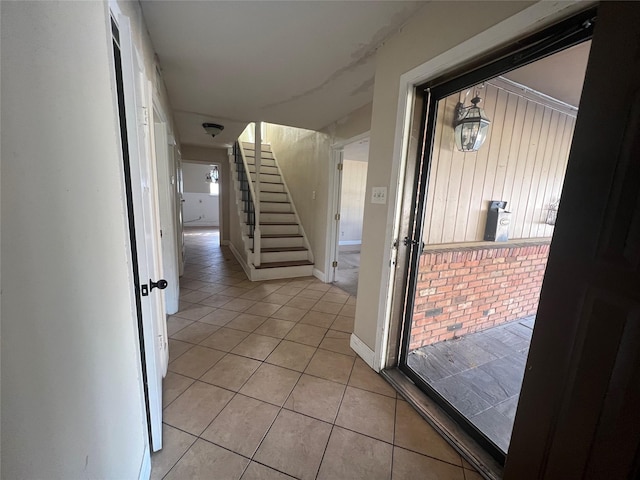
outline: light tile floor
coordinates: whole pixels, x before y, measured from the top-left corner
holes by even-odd
[[[152,479],[274,479],[403,479],[476,480],[482,478],[378,375],[349,348],[349,335],[353,328],[355,298],[339,289],[310,278],[250,283],[227,248],[218,246],[217,230],[190,229],[185,232],[188,260],[181,283],[181,311],[169,318],[170,344],[170,365],[164,384],[164,449],[152,455]]]

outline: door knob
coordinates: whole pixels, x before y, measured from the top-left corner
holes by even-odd
[[[168,287],[168,282],[164,279],[158,280],[157,282],[153,282],[150,278],[149,282],[150,284],[150,291],[151,291],[155,288],[157,288],[161,290],[163,290]]]

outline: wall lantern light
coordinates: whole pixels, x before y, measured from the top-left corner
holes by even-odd
[[[458,102],[455,109],[454,132],[455,144],[458,150],[465,152],[473,152],[478,151],[486,139],[489,126],[491,122],[487,117],[483,109],[478,106],[482,99],[477,95],[471,100],[472,106],[465,106],[463,102]]]
[[[215,183],[217,184],[219,180],[219,171],[218,166],[213,166],[212,170],[206,174],[206,181],[210,183]]]

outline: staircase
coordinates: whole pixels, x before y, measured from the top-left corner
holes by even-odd
[[[246,260],[243,265],[249,278],[254,281],[271,279],[310,276],[313,270],[313,256],[298,216],[270,145],[262,144],[260,168],[260,191],[257,192],[255,154],[255,143],[239,142],[234,147],[234,154],[232,158],[238,210],[241,220],[243,241]],[[257,195],[260,199],[259,218],[256,219],[255,199]],[[260,245],[258,253],[255,245]],[[258,239],[257,230],[260,234]]]

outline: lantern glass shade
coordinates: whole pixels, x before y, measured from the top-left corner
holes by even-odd
[[[473,152],[478,151],[486,139],[489,127],[491,122],[485,114],[483,109],[476,105],[481,100],[477,97],[472,100],[473,106],[465,108],[461,105],[457,108],[457,118],[454,124],[454,136],[456,147],[459,151],[466,152]]]
[[[206,181],[210,183],[218,183],[219,179],[219,170],[217,166],[214,166],[212,170],[209,171],[206,175]]]

